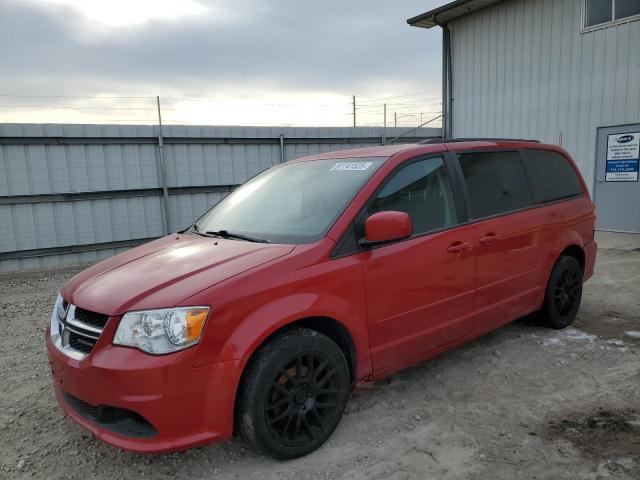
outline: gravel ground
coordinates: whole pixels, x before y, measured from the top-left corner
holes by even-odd
[[[635,479],[640,478],[640,317],[640,249],[622,250],[600,250],[596,276],[586,284],[582,309],[573,328],[560,332],[539,328],[525,318],[458,349],[399,374],[367,391],[353,393],[342,423],[325,446],[309,456],[289,462],[277,462],[252,452],[239,440],[167,455],[147,456],[123,452],[95,440],[88,432],[66,419],[54,400],[42,334],[58,288],[79,269],[66,269],[0,276],[0,460],[0,478],[149,478],[330,479],[337,478],[414,479]]]

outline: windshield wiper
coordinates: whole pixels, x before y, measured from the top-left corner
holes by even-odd
[[[258,243],[270,243],[268,240],[259,238],[252,237],[237,233],[233,233],[226,230],[220,230],[216,231],[207,231],[203,234],[218,236],[222,238],[227,238],[238,239]]]
[[[206,237],[210,237],[213,235],[209,235],[205,232],[200,231],[199,227],[194,223],[192,226],[194,232],[199,235],[202,236]]]

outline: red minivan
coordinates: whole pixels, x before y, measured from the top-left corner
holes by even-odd
[[[314,451],[329,437],[339,422],[352,386],[374,382],[533,312],[544,326],[563,329],[574,320],[580,304],[583,282],[592,276],[596,254],[594,206],[575,164],[564,149],[531,141],[491,139],[460,139],[339,151],[295,160],[273,167],[240,186],[187,229],[107,259],[79,273],[62,288],[55,305],[46,339],[57,399],[66,413],[98,438],[123,449],[144,452],[166,452],[231,438],[237,431],[251,444],[276,458],[293,458]]]

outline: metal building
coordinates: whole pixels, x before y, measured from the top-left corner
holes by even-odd
[[[640,0],[457,0],[407,20],[410,25],[424,28],[441,27],[443,34],[443,106],[446,136],[465,137],[483,136],[532,138],[564,146],[578,163],[597,205],[599,230],[640,232],[640,185],[638,178],[640,127]]]

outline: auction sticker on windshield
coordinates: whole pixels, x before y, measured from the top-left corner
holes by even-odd
[[[368,169],[372,164],[372,162],[337,162],[329,171],[363,171]]]

